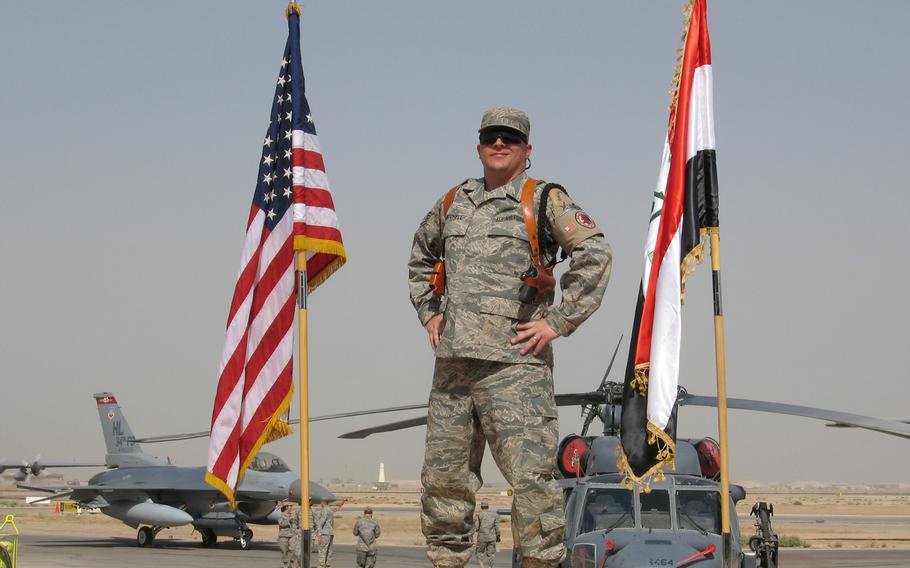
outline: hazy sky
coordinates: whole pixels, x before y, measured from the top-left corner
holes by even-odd
[[[101,459],[103,446],[91,393],[109,389],[118,396],[137,436],[206,429],[209,423],[226,318],[286,30],[282,2],[5,2],[0,7],[0,386],[0,458]],[[532,120],[533,176],[560,182],[603,228],[616,253],[613,276],[601,309],[572,337],[557,341],[556,391],[587,391],[597,386],[617,338],[631,328],[651,200],[667,118],[667,95],[680,34],[682,2],[306,2],[302,21],[303,55],[308,89],[350,262],[310,298],[311,414],[425,402],[432,372],[433,356],[408,299],[406,263],[414,229],[432,204],[450,185],[481,172],[474,148],[481,113],[490,106],[511,105],[527,110]],[[713,51],[729,394],[890,417],[910,417],[908,258],[907,104],[910,2],[718,2],[708,9]],[[910,441],[869,432],[836,430],[798,418],[731,411],[731,477],[754,480],[910,481]],[[412,414],[314,424],[311,431],[313,476],[373,479],[382,460],[391,479],[417,479],[423,452],[423,428],[348,442],[337,434]],[[714,394],[714,365],[710,270],[703,265],[690,280],[684,314],[682,382],[692,393]],[[188,466],[205,463],[206,440],[147,447]],[[715,433],[712,410],[683,409],[679,429],[683,437]],[[296,464],[298,442],[292,437],[268,447]],[[562,434],[579,430],[578,409],[561,410]],[[487,480],[500,480],[489,457],[484,466]]]

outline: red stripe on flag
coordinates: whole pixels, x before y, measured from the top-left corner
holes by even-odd
[[[227,479],[230,473],[230,469],[237,455],[237,450],[240,444],[239,435],[240,437],[240,421],[238,420],[235,424],[223,447],[215,464],[211,472],[223,479]]]
[[[290,390],[292,377],[293,365],[290,360],[279,375],[254,414],[245,431],[240,435],[240,450],[241,456],[249,456],[264,431],[268,421]]]
[[[292,162],[294,166],[301,166],[307,169],[313,169],[325,172],[325,167],[323,157],[319,152],[311,151],[300,148],[294,148],[293,151]]]
[[[307,267],[308,281],[313,278],[314,278],[328,266],[338,258],[336,255],[324,253],[318,253],[307,259]]]
[[[242,374],[245,365],[248,334],[249,329],[246,328],[237,346],[222,371],[216,392],[212,420],[213,425],[219,415]]]
[[[687,156],[687,139],[692,83],[697,60],[706,55],[710,60],[710,48],[703,50],[698,45],[703,35],[707,35],[705,20],[704,6],[702,2],[696,2],[691,19],[684,52],[677,103],[675,110],[676,119],[670,123],[675,125],[675,130],[667,132],[670,146],[670,168],[650,272],[643,310],[635,360],[636,365],[650,362],[656,290],[660,270],[668,248],[679,227],[685,199],[685,179]]]
[[[285,274],[293,261],[294,252],[293,247],[293,234],[289,234],[286,240],[281,246],[270,263],[263,272],[255,289],[249,319],[252,323],[258,315],[269,296],[276,285]]]
[[[334,204],[330,192],[324,189],[295,185],[293,187],[295,203],[303,203],[310,206],[329,208],[334,210]]]
[[[332,227],[328,227],[312,225],[307,225],[304,223],[295,223],[295,235],[300,235],[315,239],[335,241],[341,243],[342,241],[340,232],[336,229]]]
[[[287,300],[265,332],[259,345],[250,355],[246,367],[246,379],[243,391],[244,397],[258,380],[262,369],[276,350],[279,344],[293,324],[296,298],[293,294]]]

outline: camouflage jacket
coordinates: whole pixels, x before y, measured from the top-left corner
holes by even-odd
[[[444,330],[435,357],[465,357],[512,363],[552,364],[552,349],[549,345],[539,356],[518,354],[523,345],[510,345],[517,323],[544,318],[560,336],[568,336],[599,307],[610,275],[612,251],[596,224],[560,189],[550,189],[546,212],[546,223],[540,224],[545,230],[539,237],[543,262],[555,260],[558,244],[573,258],[561,281],[562,302],[553,307],[553,293],[536,303],[524,304],[519,301],[520,276],[531,264],[530,241],[520,209],[521,187],[528,178],[524,173],[504,186],[486,191],[483,179],[470,179],[461,184],[444,220],[442,196],[426,216],[415,234],[409,264],[410,297],[422,324],[438,313],[444,313]],[[444,253],[447,280],[445,297],[435,297],[428,284],[434,264]],[[534,203],[536,212],[546,182],[538,180]]]
[[[494,542],[499,540],[500,536],[499,521],[497,513],[488,510],[483,512],[483,510],[475,515],[475,524],[476,538],[477,542]]]
[[[334,511],[329,507],[317,507],[313,509],[314,524],[313,529],[316,534],[321,535],[334,535]]]
[[[293,536],[300,527],[300,521],[299,508],[291,506],[288,511],[283,511],[278,521],[279,529],[278,538],[289,538]]]
[[[380,528],[379,524],[374,518],[366,516],[361,516],[356,522],[353,528],[353,535],[358,537],[356,546],[356,550],[360,552],[376,552],[376,540],[380,535]]]

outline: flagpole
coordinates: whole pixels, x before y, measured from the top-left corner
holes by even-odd
[[[718,424],[718,429],[720,452],[720,469],[721,513],[723,544],[723,560],[725,565],[731,566],[733,557],[730,515],[730,483],[728,453],[727,407],[724,338],[724,324],[722,307],[720,271],[720,246],[719,227],[711,227],[707,229],[710,236],[714,313]]]
[[[298,294],[298,352],[299,380],[298,399],[300,411],[299,441],[300,447],[300,503],[302,536],[301,541],[301,550],[302,568],[310,568],[311,546],[311,533],[309,508],[310,504],[309,483],[309,431],[308,424],[309,420],[308,397],[308,359],[307,310],[307,279],[306,250],[297,250]]]

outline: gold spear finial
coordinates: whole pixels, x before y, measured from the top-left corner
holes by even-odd
[[[300,6],[293,0],[288,3],[288,5],[285,10],[285,14],[286,18],[289,18],[292,12],[297,14],[299,17],[301,14],[301,10]]]

